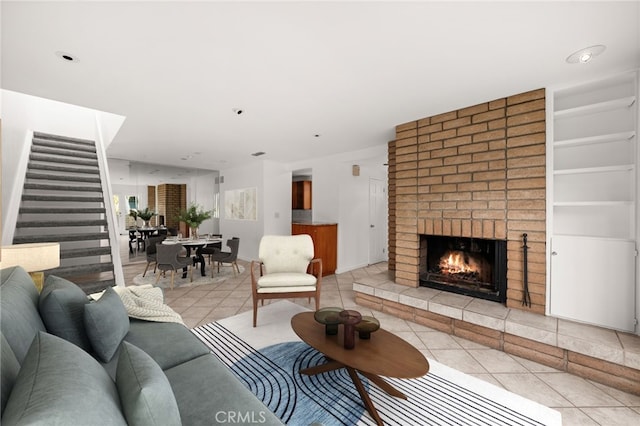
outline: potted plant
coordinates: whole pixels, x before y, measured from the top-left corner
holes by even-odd
[[[130,209],[129,212],[129,216],[133,218],[134,222],[134,227],[137,227],[137,223],[138,211],[135,209]]]
[[[187,209],[181,210],[175,220],[186,223],[189,226],[192,237],[197,238],[198,236],[198,229],[201,224],[206,220],[212,218],[212,211],[207,211],[203,209],[203,207],[192,202]]]
[[[137,212],[137,216],[141,218],[144,222],[144,227],[149,227],[149,221],[150,221],[152,217],[157,215],[156,213],[149,209],[149,207],[144,208],[146,209]]]

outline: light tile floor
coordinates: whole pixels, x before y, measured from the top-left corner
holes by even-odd
[[[429,358],[560,411],[565,425],[640,425],[640,396],[627,393],[515,356],[508,354],[386,314],[357,305],[354,301],[353,282],[360,278],[378,274],[387,268],[386,262],[340,274],[323,277],[321,306],[340,306],[346,308],[354,308],[366,315],[372,315],[379,319],[383,327],[410,342]],[[243,273],[220,284],[170,290],[165,290],[165,297],[168,304],[181,315],[188,326],[193,327],[241,313],[252,309],[250,290],[249,263],[239,260],[245,269]],[[121,254],[126,284],[132,283],[135,276],[143,272],[146,264],[144,254],[130,256],[125,238]],[[306,307],[313,308],[305,299],[292,300]],[[258,310],[258,327],[260,319]]]

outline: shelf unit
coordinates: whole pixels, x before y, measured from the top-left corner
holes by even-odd
[[[638,72],[632,72],[574,87],[547,91],[548,239],[550,249],[548,307],[551,315],[633,332],[635,319],[636,259],[638,176],[637,124],[638,120]]]

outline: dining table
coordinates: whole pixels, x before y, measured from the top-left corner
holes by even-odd
[[[217,237],[211,238],[198,238],[200,239],[184,238],[170,237],[162,241],[162,244],[179,244],[185,247],[187,251],[187,257],[191,256],[192,250],[196,250],[193,257],[194,263],[199,262],[200,264],[201,275],[206,277],[205,266],[206,268],[206,263],[201,251],[203,247],[212,244],[218,244],[222,242],[222,238]],[[183,278],[186,278],[187,269],[183,268]]]

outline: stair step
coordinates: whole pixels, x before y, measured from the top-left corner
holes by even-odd
[[[68,266],[64,266],[48,270],[46,273],[61,276],[70,276],[87,274],[111,271],[113,270],[113,264],[109,262],[110,263],[97,263],[87,264]]]
[[[48,214],[46,215],[54,214],[80,214],[101,213],[105,213],[106,211],[105,207],[89,208],[53,208],[21,207],[19,211],[20,214]]]
[[[31,195],[22,195],[22,201],[46,201],[69,202],[103,202],[103,197],[79,197],[57,196]]]
[[[41,173],[27,172],[26,176],[27,179],[40,180],[44,180],[48,181],[57,180],[67,182],[72,182],[95,183],[102,183],[99,177],[79,176],[73,176],[57,175],[46,173]]]
[[[106,226],[108,222],[104,219],[97,220],[77,220],[55,221],[18,221],[16,224],[16,228],[20,228],[63,227],[88,226]]]
[[[30,162],[28,166],[28,170],[43,170],[60,172],[69,173],[81,173],[86,174],[99,175],[99,168],[88,168],[68,167],[52,165],[35,163]]]
[[[14,236],[13,243],[16,244],[28,243],[53,242],[81,241],[98,240],[108,240],[109,236],[108,232],[99,232],[97,233],[87,233],[65,234],[51,235],[53,234],[41,235],[36,235]]]
[[[85,152],[96,153],[95,144],[89,145],[80,144],[72,142],[55,140],[34,138],[32,142],[34,146],[44,147],[59,148],[77,151]]]
[[[24,183],[24,189],[38,190],[55,191],[70,191],[91,192],[95,192],[102,193],[102,186],[79,186],[57,185],[53,185],[37,183]]]
[[[66,259],[82,257],[110,255],[111,253],[111,247],[98,247],[94,248],[88,248],[66,249],[60,249],[60,259]]]
[[[101,179],[98,177],[69,176],[63,175],[47,174],[39,173],[28,171],[26,174],[26,178],[35,180],[58,181],[83,182],[84,183],[101,183]]]
[[[63,142],[72,143],[80,145],[86,145],[95,146],[95,141],[86,139],[75,138],[57,135],[41,132],[34,132],[34,138],[39,139],[43,139]]]
[[[82,151],[74,150],[67,149],[63,147],[51,147],[45,146],[33,145],[31,149],[31,154],[43,154],[78,158],[97,159],[97,154]]]
[[[52,163],[73,164],[88,166],[93,166],[97,167],[99,163],[95,160],[77,160],[69,158],[59,158],[37,153],[33,153],[28,157],[32,161],[39,161]]]

